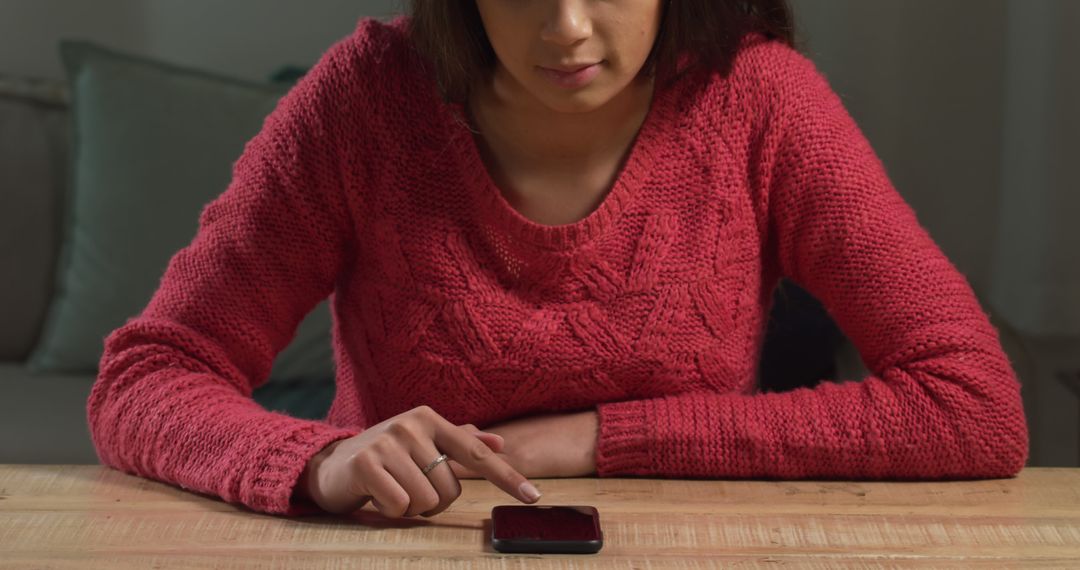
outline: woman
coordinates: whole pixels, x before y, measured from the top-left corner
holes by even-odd
[[[784,0],[527,0],[414,1],[411,16],[387,24],[365,19],[290,92],[245,149],[228,190],[204,209],[195,241],[175,255],[145,312],[109,335],[88,410],[94,441],[104,464],[273,513],[350,512],[370,502],[387,516],[435,515],[460,495],[460,477],[485,477],[523,502],[539,498],[526,477],[601,476],[918,479],[1010,476],[1022,468],[1029,451],[1018,381],[968,283],[942,254],[892,186],[868,142],[813,64],[792,47],[791,14]],[[871,375],[859,382],[831,382],[783,393],[757,393],[753,378],[772,290],[786,276],[818,297],[859,349]],[[331,294],[338,392],[326,422],[302,421],[262,410],[251,398],[303,316]]]

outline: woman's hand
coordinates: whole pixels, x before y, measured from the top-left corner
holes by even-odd
[[[581,412],[533,416],[518,419],[488,427],[485,432],[500,435],[503,440],[502,451],[496,454],[526,477],[534,478],[555,477],[579,477],[593,475],[596,471],[595,458],[598,433],[598,415],[594,409]],[[481,474],[455,461],[449,461],[457,478],[479,478]]]
[[[498,436],[481,432],[471,425],[456,426],[427,406],[420,406],[379,423],[354,437],[333,442],[311,459],[302,474],[296,490],[297,495],[312,501],[326,512],[341,514],[350,513],[360,508],[370,500],[381,513],[389,517],[424,515],[431,516],[444,510],[461,495],[460,483],[449,465],[437,465],[426,475],[421,470],[443,452],[459,464],[467,466],[471,472],[488,479],[513,497],[526,503],[534,503],[540,496],[530,497],[526,493],[531,484],[500,455],[503,442]]]

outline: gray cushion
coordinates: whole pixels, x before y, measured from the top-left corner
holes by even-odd
[[[64,236],[54,298],[40,343],[30,357],[32,370],[90,372],[96,370],[106,335],[143,309],[157,287],[171,256],[193,239],[201,209],[229,185],[232,165],[287,88],[246,82],[116,53],[83,42],[62,44],[62,52],[72,90],[75,137],[74,160],[74,186],[64,225]],[[333,378],[328,304],[324,302],[302,323],[293,343],[277,358],[270,379]]]
[[[62,83],[0,76],[0,205],[0,262],[5,278],[0,279],[0,314],[4,317],[0,330],[0,361],[24,361],[37,340],[53,289],[55,261],[59,244],[59,213],[66,185],[69,138],[67,99]]]

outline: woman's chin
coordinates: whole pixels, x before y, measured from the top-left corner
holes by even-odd
[[[610,101],[611,97],[599,92],[591,92],[587,90],[581,90],[576,92],[558,93],[549,93],[537,94],[537,98],[547,107],[555,112],[569,114],[580,114],[592,112],[602,107]]]

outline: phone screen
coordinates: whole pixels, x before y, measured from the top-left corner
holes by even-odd
[[[492,535],[494,544],[543,544],[549,546],[555,543],[574,543],[578,547],[592,545],[592,551],[596,550],[601,542],[602,536],[597,509],[589,506],[552,506],[500,505],[492,509]]]

